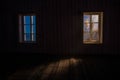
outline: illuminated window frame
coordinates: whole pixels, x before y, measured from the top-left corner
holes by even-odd
[[[33,43],[36,42],[36,27],[38,26],[36,25],[36,15],[35,14],[24,14],[24,15],[22,15],[20,14],[20,15],[18,15],[19,22],[18,23],[19,23],[19,42],[22,43],[24,42],[24,43]],[[25,22],[27,19],[25,20],[26,17],[28,17],[29,23]],[[25,27],[27,29],[27,27],[29,27],[29,30],[25,30]],[[29,39],[27,39],[27,34],[29,34],[29,37],[28,37]],[[28,33],[27,31],[29,31]],[[35,19],[34,19],[35,18]],[[33,28],[34,27],[34,28]],[[34,30],[33,30],[34,29]],[[25,35],[26,35],[26,36]]]
[[[86,44],[101,44],[103,41],[103,29],[102,31],[103,27],[103,12],[84,12],[83,15],[83,43]],[[98,25],[98,33],[97,31],[98,35],[98,40],[92,40],[92,24],[95,22],[92,22],[92,15],[98,15],[99,16],[98,19],[98,23],[97,21]],[[89,30],[90,39],[89,40],[85,40],[85,34],[86,34],[84,29],[85,25],[85,20],[84,22],[85,15],[89,15],[90,17],[89,26],[90,24],[90,32]]]

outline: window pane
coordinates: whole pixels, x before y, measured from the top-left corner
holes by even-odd
[[[89,40],[90,38],[90,15],[84,15],[84,32],[83,30],[84,34],[83,37],[84,35],[83,39],[85,40]]]
[[[93,23],[92,26],[92,32],[97,31],[98,31],[98,23]]]
[[[36,33],[33,33],[32,36],[32,41],[36,41]]]
[[[98,41],[99,40],[99,36],[98,32],[93,32],[92,35],[92,40],[94,40]]]
[[[86,23],[90,22],[90,15],[84,15],[84,23]]]
[[[36,16],[33,16],[33,24],[36,24]]]
[[[98,27],[98,23],[93,23],[92,28],[92,40],[98,40],[99,38],[99,33],[98,35],[99,28]]]
[[[36,25],[32,25],[32,33],[36,33]]]
[[[99,16],[97,15],[92,15],[92,22],[98,22],[99,18]]]
[[[84,33],[84,39],[83,37],[84,41],[90,40],[90,33]]]
[[[30,33],[26,33],[25,35],[24,33],[24,40],[26,41],[30,41]]]
[[[24,33],[31,33],[30,29],[30,25],[24,25]]]
[[[90,23],[84,23],[84,34],[83,37],[84,35],[84,40],[90,40]]]
[[[30,24],[30,16],[24,16],[24,24]]]
[[[84,32],[90,32],[90,23],[88,23],[86,24],[85,22],[84,27]]]

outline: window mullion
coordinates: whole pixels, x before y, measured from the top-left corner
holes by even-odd
[[[90,42],[92,39],[92,24],[93,26],[92,19],[92,14],[90,14]]]
[[[102,32],[101,20],[102,16],[103,15],[99,14],[99,23],[98,21],[99,26],[99,30],[98,35],[99,33],[99,42],[103,42],[100,40],[103,38],[101,37],[102,35],[101,36]]]

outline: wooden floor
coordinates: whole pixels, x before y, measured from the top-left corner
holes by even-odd
[[[106,80],[110,79],[114,80],[115,78],[119,78],[119,73],[117,72],[120,72],[119,67],[120,67],[119,64],[120,64],[118,60],[112,59],[94,59],[88,58],[90,59],[73,58],[69,58],[67,59],[63,59],[53,62],[48,63],[46,64],[42,64],[32,68],[18,70],[14,73],[8,77],[8,80],[101,80],[106,79]]]

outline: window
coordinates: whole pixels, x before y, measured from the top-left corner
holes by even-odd
[[[36,40],[36,16],[34,15],[19,15],[19,41],[22,42],[35,42]]]
[[[102,26],[103,16],[103,12],[85,12],[83,15],[83,43],[86,44],[98,44],[102,43]]]

